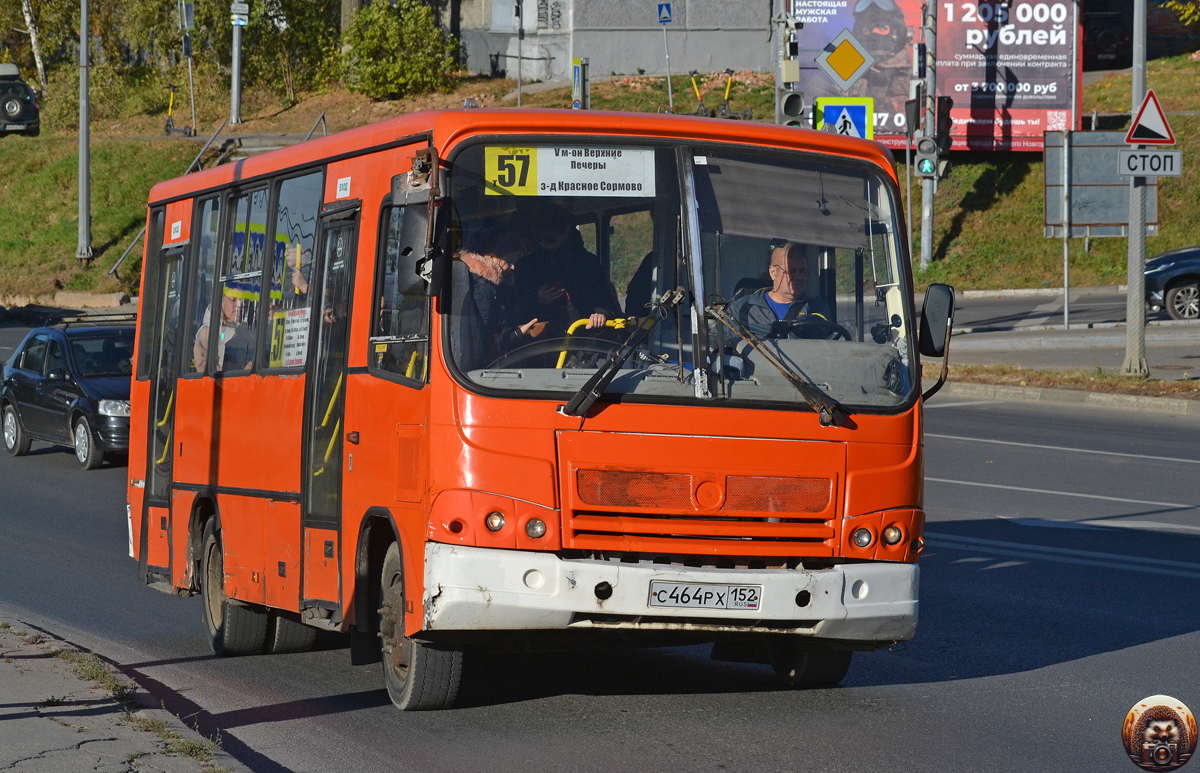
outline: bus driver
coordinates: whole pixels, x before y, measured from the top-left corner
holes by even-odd
[[[785,241],[772,249],[768,274],[772,283],[770,288],[764,287],[735,299],[729,304],[728,313],[757,338],[776,338],[797,337],[791,322],[814,318],[828,322],[832,316],[826,303],[821,297],[806,297],[808,273],[807,261],[802,245]]]

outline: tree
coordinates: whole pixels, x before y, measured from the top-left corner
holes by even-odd
[[[1166,7],[1175,11],[1180,19],[1186,24],[1191,24],[1200,21],[1200,0],[1169,0],[1165,4]]]
[[[22,7],[24,17],[37,72],[41,95],[45,96],[47,88],[47,83],[44,64],[41,53],[37,23],[33,13],[32,0],[23,0]]]
[[[343,36],[343,76],[346,87],[375,99],[396,98],[448,88],[455,68],[454,58],[458,42],[442,29],[429,6],[416,0],[397,0],[395,7],[381,0],[355,13],[348,30]]]

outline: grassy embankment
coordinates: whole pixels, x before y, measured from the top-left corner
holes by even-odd
[[[153,183],[181,172],[198,146],[180,139],[131,141],[119,137],[160,135],[165,113],[165,82],[187,83],[184,73],[150,73],[133,82],[93,75],[93,151],[93,238],[97,259],[91,270],[81,271],[73,258],[76,241],[76,147],[70,127],[76,110],[74,75],[66,70],[57,74],[44,112],[46,126],[40,139],[10,137],[0,142],[0,294],[50,294],[57,284],[73,289],[113,290],[116,285],[104,275],[142,224],[147,194]],[[962,289],[1055,286],[1061,283],[1061,242],[1043,238],[1043,168],[1039,154],[955,154],[955,168],[938,192],[933,265],[917,282],[947,281]],[[420,109],[458,106],[465,96],[474,96],[483,106],[514,103],[501,98],[515,87],[514,81],[466,78],[450,93],[379,103],[341,91],[310,95],[287,107],[269,93],[249,92],[244,99],[242,132],[306,132],[323,109],[332,132]],[[1172,116],[1171,121],[1185,155],[1186,177],[1163,179],[1159,193],[1160,235],[1147,241],[1150,254],[1200,241],[1196,226],[1200,214],[1200,116]],[[1147,78],[1168,111],[1200,110],[1200,63],[1178,57],[1151,62]],[[667,102],[664,78],[624,76],[593,84],[593,108],[656,112]],[[1125,275],[1125,239],[1095,239],[1086,254],[1081,240],[1072,241],[1072,283],[1077,286],[1122,283]],[[202,133],[212,130],[228,111],[228,95],[224,81],[202,66],[197,72],[197,115]],[[738,74],[730,97],[735,109],[752,108],[757,121],[773,113],[770,80],[760,75]],[[1129,108],[1128,75],[1109,77],[1084,89],[1084,111],[1118,112]],[[528,106],[568,107],[569,90],[558,89],[527,95],[522,102]],[[715,110],[723,96],[724,76],[709,74],[701,77],[705,106]],[[677,110],[688,113],[696,104],[688,78],[678,77],[673,82]],[[176,101],[177,126],[190,118],[186,97]]]
[[[1059,371],[1026,368],[1005,364],[952,364],[948,376],[950,381],[1029,387],[1053,387],[1077,390],[1156,397],[1167,397],[1200,400],[1200,382],[1188,380],[1171,380],[1144,379],[1103,372],[1099,367],[1093,370]],[[940,373],[940,363],[926,363],[923,367],[923,379],[936,379]]]

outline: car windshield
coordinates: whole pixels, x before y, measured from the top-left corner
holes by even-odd
[[[607,141],[603,144],[473,145],[460,152],[452,165],[451,282],[448,345],[452,361],[471,383],[490,389],[567,393],[576,391],[637,327],[658,322],[608,386],[608,394],[667,399],[701,399],[805,405],[805,399],[772,361],[849,407],[884,408],[906,402],[916,384],[908,297],[893,189],[870,167],[813,155],[723,146],[647,146]],[[687,300],[667,313],[657,313],[655,303],[677,286],[687,291]]]
[[[81,336],[70,336],[70,349],[76,375],[81,378],[110,377],[129,377],[132,373],[132,360],[134,337],[132,332],[117,332],[103,335]]]

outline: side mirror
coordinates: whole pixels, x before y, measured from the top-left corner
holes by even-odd
[[[930,285],[926,290],[919,332],[919,350],[922,357],[943,358],[942,370],[938,381],[922,395],[924,399],[929,399],[940,389],[948,374],[948,352],[953,324],[954,290],[950,285],[936,283]]]
[[[53,368],[48,370],[46,376],[47,380],[53,382],[64,381],[66,377],[65,370],[62,368]]]

